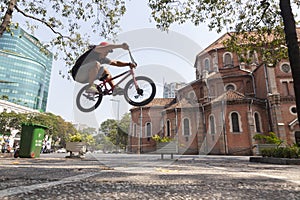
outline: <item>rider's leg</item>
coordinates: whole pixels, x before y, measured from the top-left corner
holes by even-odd
[[[107,75],[108,82],[113,90],[113,94],[112,94],[113,96],[118,95],[122,95],[124,94],[124,90],[118,86],[115,86],[114,82],[112,81],[114,80],[111,80],[112,77],[110,73],[107,68],[104,68],[104,70],[103,74],[107,74],[108,76]]]
[[[99,90],[95,87],[94,82],[96,79],[99,72],[101,68],[101,66],[99,62],[94,62],[96,63],[91,63],[90,67],[88,69],[88,79],[89,87],[87,87],[86,92],[89,93],[97,93],[98,91]]]
[[[97,76],[98,73],[101,67],[99,62],[96,62],[93,68],[92,66],[89,70],[89,79],[88,81],[90,86],[91,86],[93,85],[95,80],[96,80]]]
[[[107,74],[108,75],[107,77],[108,81],[107,81],[113,90],[113,94],[114,96],[117,95],[122,95],[124,93],[122,88],[121,88],[117,86],[115,86],[114,81],[110,79],[112,78],[111,74],[107,68],[104,68],[103,75]]]
[[[111,74],[107,68],[104,68],[104,70],[103,74],[107,74],[108,75],[107,78],[109,81],[108,82],[112,89],[113,88],[114,88],[115,85],[112,79],[111,81],[111,77],[112,78]]]

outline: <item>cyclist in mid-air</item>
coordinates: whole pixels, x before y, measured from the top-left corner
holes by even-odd
[[[106,42],[102,42],[98,45],[90,46],[90,49],[80,56],[76,61],[74,66],[71,71],[73,79],[77,82],[82,83],[89,83],[89,87],[86,90],[87,93],[97,93],[98,91],[94,84],[94,81],[100,78],[107,73],[107,78],[110,79],[111,77],[111,75],[107,68],[103,67],[102,64],[107,64],[119,67],[129,66],[134,69],[136,66],[134,63],[118,61],[111,60],[105,56],[114,51],[112,49],[121,48],[125,50],[129,50],[129,46],[125,43],[121,44],[110,44]],[[117,86],[115,87],[114,81],[110,80],[109,84],[113,89],[113,95],[119,95],[123,94],[123,89]]]

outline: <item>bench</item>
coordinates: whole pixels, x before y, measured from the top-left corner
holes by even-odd
[[[255,151],[256,155],[261,155],[262,150],[265,149],[270,149],[277,148],[278,145],[276,144],[256,144],[255,143],[254,148],[256,148],[256,153]]]
[[[171,155],[171,159],[173,159],[173,155],[176,154],[178,154],[178,147],[177,142],[173,141],[172,142],[164,143],[157,143],[156,149],[155,153],[160,154],[161,154],[161,159],[164,159],[164,154],[169,154]]]
[[[74,152],[78,152],[79,155],[84,155],[82,154],[86,153],[86,143],[84,142],[67,142],[66,145],[66,150],[70,152],[70,157],[71,157],[75,156],[73,154]]]

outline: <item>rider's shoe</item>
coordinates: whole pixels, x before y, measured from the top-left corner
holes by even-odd
[[[92,94],[98,93],[98,91],[95,85],[94,85],[90,86],[90,87],[86,89],[86,93],[94,93]]]
[[[119,95],[123,95],[124,93],[124,89],[120,88],[122,87],[116,86],[113,91],[113,95],[112,93],[113,96]]]

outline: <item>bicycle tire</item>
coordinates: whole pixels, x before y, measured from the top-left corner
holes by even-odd
[[[156,93],[156,87],[154,83],[150,78],[143,76],[139,76],[137,77],[136,78],[137,83],[139,87],[139,88],[143,90],[143,95],[139,95],[136,90],[133,79],[129,80],[129,82],[125,85],[124,90],[124,97],[127,102],[131,105],[136,106],[142,106],[146,105],[151,102],[154,98]]]
[[[82,88],[81,88],[77,95],[76,100],[76,104],[78,109],[83,112],[91,112],[95,110],[100,104],[102,100],[103,96],[101,91],[98,88],[99,94],[92,95],[85,92],[89,85],[86,85]],[[89,104],[88,106],[83,105],[84,103]]]

